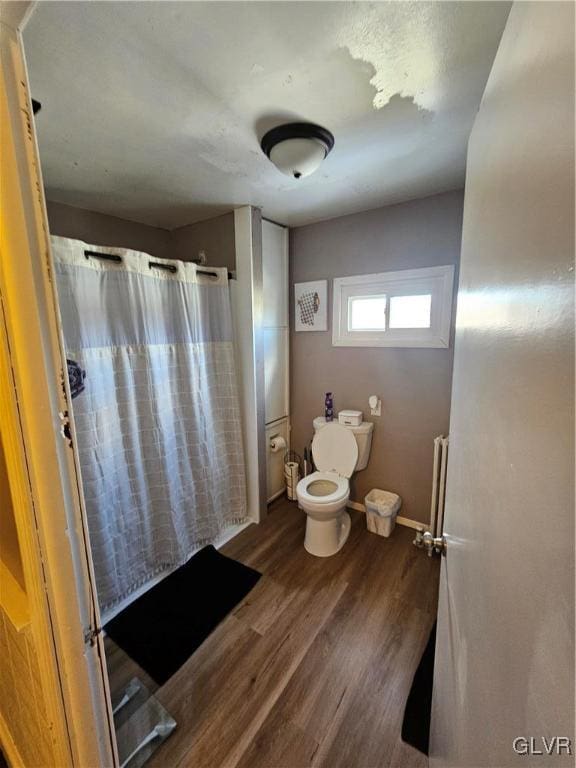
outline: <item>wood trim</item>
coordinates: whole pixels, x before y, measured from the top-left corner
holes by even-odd
[[[30,624],[30,615],[27,595],[14,577],[11,571],[4,562],[0,558],[0,583],[2,586],[0,597],[0,605],[7,615],[14,628],[19,631]]]
[[[1,227],[0,295],[2,304],[1,354],[4,359],[1,414],[3,440],[9,440],[7,466],[17,511],[17,526],[30,609],[32,633],[36,649],[56,763],[60,766],[111,765],[115,760],[115,746],[101,639],[94,646],[86,646],[83,633],[97,612],[90,561],[86,550],[87,532],[75,454],[59,434],[62,424],[59,414],[69,412],[69,391],[60,336],[45,204],[21,35],[0,23],[3,54],[2,90],[5,101],[2,111],[2,181],[1,212],[5,225]]]
[[[0,713],[0,745],[9,764],[10,768],[26,768],[16,744],[13,739],[1,712]]]
[[[11,130],[3,121],[0,176],[3,193],[0,199],[0,214],[2,221],[10,221],[10,229],[1,226],[0,245],[2,256],[0,263],[0,426],[7,472],[13,504],[16,528],[25,581],[28,613],[33,617],[31,632],[38,657],[42,689],[46,697],[47,717],[52,726],[52,746],[61,765],[71,764],[71,756],[57,662],[52,641],[51,622],[41,564],[42,558],[36,533],[37,523],[22,435],[21,414],[23,403],[19,403],[12,350],[16,339],[9,340],[6,297],[9,292],[5,277],[13,242],[16,250],[27,247],[25,235],[21,230],[24,224],[22,211],[10,205],[11,195],[20,192],[13,189],[14,169],[8,165],[10,159],[18,152],[11,142]],[[15,33],[0,25],[3,46],[13,55],[17,42]],[[7,90],[8,83],[2,82],[2,111],[6,120],[10,107]],[[4,56],[5,70],[8,74],[8,56]]]

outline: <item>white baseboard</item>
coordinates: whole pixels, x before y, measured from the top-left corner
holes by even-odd
[[[397,524],[414,529],[418,529],[420,528],[427,529],[427,524],[417,521],[401,516],[397,516],[396,521]],[[349,501],[347,505],[348,508],[364,513],[367,511],[365,505],[357,502]]]
[[[425,529],[427,528],[426,524],[422,523],[423,522],[413,520],[402,516],[397,516],[396,521],[399,524],[416,530],[421,529]]]
[[[278,492],[268,499],[267,500],[267,505],[271,504],[274,501],[279,498],[286,493],[286,488],[284,488]]]

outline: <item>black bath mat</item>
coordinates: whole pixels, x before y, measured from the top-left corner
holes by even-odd
[[[250,592],[261,576],[258,572],[221,554],[211,545],[197,552],[189,561],[139,598],[105,625],[105,629],[110,637],[160,685],[166,682],[202,643],[229,612]]]
[[[405,709],[402,730],[402,740],[409,744],[428,756],[432,698],[434,660],[435,656],[436,622],[435,622],[418,667],[415,673]]]

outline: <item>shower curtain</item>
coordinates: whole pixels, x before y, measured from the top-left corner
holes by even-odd
[[[245,474],[227,273],[224,269],[211,269],[217,276],[202,275],[194,263],[153,259],[149,255],[129,250],[94,246],[65,238],[51,238],[68,369],[73,375],[73,410],[100,608],[105,616],[162,573],[183,564],[197,548],[216,539],[229,526],[246,521]],[[89,254],[113,254],[117,262]]]

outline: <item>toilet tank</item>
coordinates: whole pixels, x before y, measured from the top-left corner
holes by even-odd
[[[354,471],[364,470],[367,465],[370,453],[374,423],[363,421],[359,426],[351,426],[345,425],[345,428],[351,430],[354,434],[358,447],[358,459]],[[323,428],[326,424],[326,417],[316,417],[313,421],[314,432],[316,432]]]

